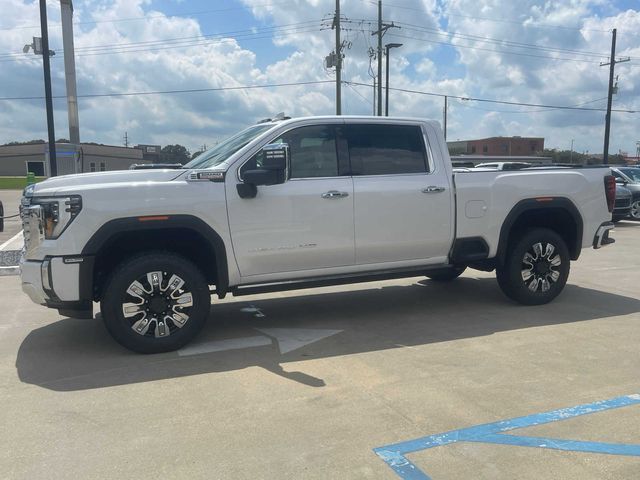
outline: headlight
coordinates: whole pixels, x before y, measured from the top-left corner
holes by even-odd
[[[31,197],[33,196],[36,185],[34,184],[30,184],[32,185],[29,185],[24,189],[23,194],[24,197]]]
[[[57,239],[80,212],[82,208],[82,200],[80,196],[71,196],[67,197],[58,197],[46,198],[32,197],[31,206],[40,206],[42,210],[41,226],[44,233],[45,239]]]

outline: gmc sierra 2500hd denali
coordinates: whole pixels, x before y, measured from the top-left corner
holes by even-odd
[[[454,173],[439,123],[414,119],[343,116],[292,119],[255,124],[204,153],[181,169],[117,171],[56,177],[26,188],[22,202],[25,243],[21,286],[34,302],[57,310],[64,316],[92,318],[94,302],[100,302],[105,327],[119,343],[135,351],[149,353],[178,349],[194,337],[209,317],[212,292],[219,297],[346,283],[423,275],[437,281],[454,280],[466,267],[495,272],[501,289],[513,300],[528,305],[548,303],[561,292],[568,278],[571,260],[577,260],[583,247],[599,248],[614,241],[609,236],[616,184],[608,168],[563,169]]]

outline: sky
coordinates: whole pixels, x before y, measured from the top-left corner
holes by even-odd
[[[193,151],[212,145],[241,129],[280,112],[290,116],[335,114],[335,70],[325,68],[324,59],[335,47],[335,32],[331,29],[335,0],[74,0],[74,24],[81,141],[123,145],[125,132],[130,144],[183,144]],[[390,86],[390,115],[428,118],[442,121],[444,104],[441,95],[448,95],[448,140],[518,135],[544,137],[546,148],[570,149],[572,141],[576,152],[600,153],[603,149],[605,111],[552,109],[468,100],[472,98],[519,103],[605,109],[609,69],[599,63],[609,61],[612,29],[617,28],[617,58],[630,57],[630,61],[616,65],[618,92],[614,97],[613,108],[637,113],[613,112],[610,151],[635,153],[640,136],[640,8],[637,0],[383,0],[383,21],[396,25],[385,33],[384,43],[403,43],[390,54]],[[21,49],[40,33],[38,1],[0,0],[0,144],[47,137],[42,59]],[[377,2],[370,0],[341,0],[344,50],[343,114],[371,115],[373,96],[371,72],[377,71],[377,58],[370,59],[369,49],[376,46]],[[50,38],[53,96],[65,97],[65,88],[59,1],[47,1]],[[68,138],[66,99],[54,98],[56,138]],[[196,92],[140,94],[178,90],[201,90]],[[295,83],[300,85],[242,88]],[[91,95],[134,93],[134,95],[92,96]]]

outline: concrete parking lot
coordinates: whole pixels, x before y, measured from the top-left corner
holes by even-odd
[[[4,210],[4,215],[8,217],[18,214],[19,209],[20,199],[22,194],[22,190],[0,190],[0,201],[2,202]],[[5,219],[4,226],[4,231],[0,233],[0,244],[3,244],[21,231],[21,221],[19,217]]]
[[[510,302],[499,291],[493,275],[469,270],[452,284],[439,284],[421,278],[228,299],[212,306],[210,323],[194,344],[177,353],[147,356],[130,353],[112,342],[100,320],[63,319],[54,312],[32,304],[21,292],[18,277],[0,277],[0,396],[1,400],[0,479],[73,478],[306,479],[413,478],[454,479],[640,479],[640,224],[621,222],[614,233],[617,243],[599,251],[585,250],[573,267],[565,292],[551,305],[527,308]],[[523,416],[508,443],[488,430],[471,438],[467,428]],[[536,414],[585,404],[589,406],[540,416]],[[392,446],[399,443],[414,449],[407,453]],[[447,436],[436,435],[460,429],[465,432]],[[549,439],[532,446],[531,437]]]

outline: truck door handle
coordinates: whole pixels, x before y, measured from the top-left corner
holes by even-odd
[[[348,192],[342,192],[334,190],[332,190],[322,194],[321,197],[325,199],[338,198],[342,198],[347,197],[349,196]]]
[[[427,187],[422,190],[422,193],[440,193],[445,191],[445,187],[431,186]]]

